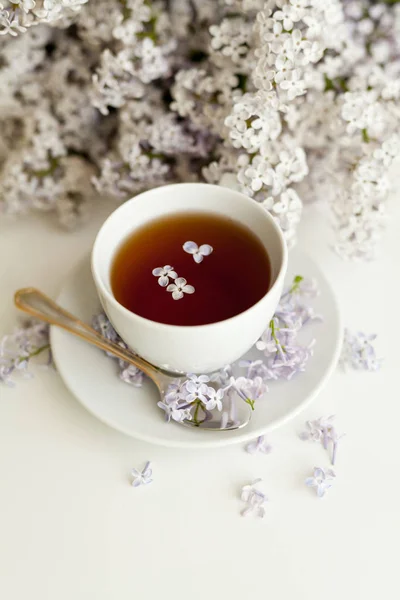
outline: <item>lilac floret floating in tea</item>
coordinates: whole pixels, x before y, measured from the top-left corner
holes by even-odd
[[[226,216],[211,212],[189,212],[160,216],[134,230],[122,243],[115,254],[111,267],[111,288],[115,298],[123,306],[135,314],[152,321],[171,325],[192,326],[216,323],[235,316],[250,308],[265,296],[271,284],[271,265],[267,251],[259,238],[245,225]]]
[[[183,298],[185,294],[194,294],[195,290],[194,286],[188,285],[186,279],[182,277],[178,277],[173,284],[168,285],[167,292],[171,292],[173,300],[178,300]]]
[[[194,261],[198,264],[202,262],[204,257],[209,256],[213,251],[213,247],[208,244],[203,244],[199,247],[195,242],[191,241],[186,241],[183,246],[183,250],[189,254],[192,254]]]
[[[167,287],[169,283],[170,278],[175,280],[179,275],[174,271],[173,267],[169,265],[165,265],[164,267],[157,267],[152,270],[152,274],[158,278],[158,284],[162,287]]]

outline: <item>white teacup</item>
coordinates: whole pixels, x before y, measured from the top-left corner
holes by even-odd
[[[179,372],[209,373],[233,362],[251,348],[269,324],[280,298],[287,266],[287,248],[281,231],[270,214],[256,202],[238,192],[224,187],[199,183],[184,183],[159,187],[136,196],[116,209],[102,226],[96,238],[92,253],[92,272],[102,306],[115,329],[131,349],[151,363],[163,369]],[[205,212],[228,216],[249,228],[261,241],[268,253],[271,265],[271,282],[269,291],[255,304],[243,312],[231,318],[211,324],[195,326],[177,326],[150,321],[128,310],[116,300],[111,289],[110,274],[114,257],[122,242],[135,230],[152,220],[162,216],[184,211]]]

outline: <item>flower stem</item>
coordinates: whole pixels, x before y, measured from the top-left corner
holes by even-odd
[[[199,420],[198,418],[198,414],[201,407],[201,400],[197,399],[195,402],[196,406],[193,417],[193,421],[197,427],[198,426],[205,420]]]
[[[297,292],[299,288],[301,282],[303,281],[304,277],[299,275],[298,275],[294,277],[292,286],[291,287],[289,293],[291,293],[292,294]]]
[[[271,330],[271,336],[277,346],[281,348],[283,352],[286,352],[285,347],[281,344],[276,335],[275,324],[274,319],[271,319],[269,326]]]
[[[249,398],[246,398],[245,402],[250,405],[252,411],[253,410],[254,412],[255,408],[255,401]]]
[[[334,442],[333,445],[332,455],[331,460],[331,464],[334,465],[335,465],[336,460],[337,446],[337,442]]]
[[[26,356],[21,356],[17,357],[16,362],[16,364],[20,364],[22,362],[29,360],[34,357],[37,356],[44,351],[50,349],[50,345],[49,343],[35,349]]]
[[[326,451],[327,448],[328,439],[327,436],[327,429],[325,426],[323,429],[323,446]]]

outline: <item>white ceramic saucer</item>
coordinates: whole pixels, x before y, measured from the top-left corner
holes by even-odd
[[[315,322],[305,327],[301,334],[305,343],[316,338],[314,355],[310,360],[306,372],[298,374],[290,381],[269,382],[269,391],[264,398],[258,400],[250,422],[243,430],[214,432],[183,427],[175,423],[165,423],[162,412],[157,406],[158,396],[156,388],[150,381],[146,381],[142,388],[134,388],[119,379],[116,363],[101,351],[56,327],[51,327],[51,345],[57,368],[67,387],[89,412],[108,425],[132,437],[164,446],[193,448],[222,446],[250,440],[287,422],[307,406],[318,394],[336,366],[341,345],[342,333],[339,310],[334,293],[321,271],[309,257],[295,250],[290,256],[287,283],[297,274],[316,279],[321,293],[313,302],[316,312],[323,316],[323,322]],[[93,284],[88,256],[69,275],[57,300],[64,308],[90,324],[93,315],[100,311],[100,304]]]

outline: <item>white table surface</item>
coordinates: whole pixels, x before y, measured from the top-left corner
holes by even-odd
[[[399,447],[400,399],[398,391],[398,326],[400,235],[400,208],[392,201],[390,223],[382,245],[382,257],[374,263],[354,265],[341,261],[328,249],[329,233],[319,206],[308,207],[300,231],[299,246],[311,253],[331,279],[341,302],[345,326],[379,334],[377,350],[386,360],[380,373],[336,372],[314,404],[304,413],[268,437],[274,448],[270,455],[250,456],[239,446],[207,451],[179,451],[146,444],[117,433],[88,414],[67,390],[56,372],[36,370],[34,380],[20,382],[13,390],[0,385],[0,598],[6,600],[112,600],[153,599],[196,600],[201,598],[236,600],[255,596],[274,600],[399,599],[398,566],[398,540],[400,536],[400,508]],[[32,284],[55,296],[69,268],[89,249],[96,231],[112,206],[101,206],[95,219],[82,230],[72,233],[61,232],[50,220],[29,217],[10,223],[0,222],[0,336],[14,328],[18,317],[11,300],[15,289]],[[347,434],[339,448],[336,485],[319,501],[303,483],[314,466],[327,464],[323,448],[297,439],[305,419],[336,413],[338,428]],[[265,520],[240,517],[240,486],[262,476],[269,501]],[[131,467],[142,467],[147,459],[153,462],[154,483],[136,490],[128,484]]]

